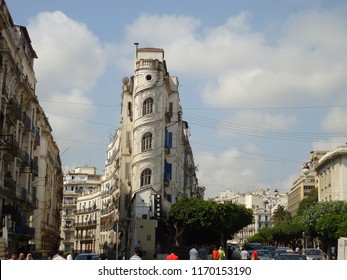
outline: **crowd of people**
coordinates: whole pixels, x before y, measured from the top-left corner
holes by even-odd
[[[31,253],[26,254],[23,252],[22,252],[18,254],[14,253],[13,252],[9,258],[9,260],[33,260],[33,257]]]

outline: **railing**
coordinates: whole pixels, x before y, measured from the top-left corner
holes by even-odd
[[[97,210],[97,206],[95,204],[94,206],[81,209],[77,209],[76,212],[76,214],[78,214],[90,212]]]
[[[96,226],[97,222],[96,220],[91,220],[91,221],[76,223],[75,222],[75,227],[85,227],[92,226]]]

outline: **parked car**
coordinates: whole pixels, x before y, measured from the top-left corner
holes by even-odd
[[[95,253],[81,253],[76,255],[75,260],[98,260],[100,259],[99,254]]]
[[[307,260],[325,260],[325,257],[322,251],[323,250],[312,248],[306,248],[308,249],[304,249],[303,254],[306,256]]]
[[[280,254],[279,252],[275,258],[275,260],[306,260],[306,256],[305,255],[292,252],[281,252]]]
[[[277,255],[281,253],[285,253],[288,252],[292,253],[293,251],[291,248],[287,247],[278,247],[275,252],[274,257],[275,259]]]
[[[260,261],[261,260],[273,260],[273,259],[270,255],[270,254],[269,250],[265,249],[258,249],[257,252],[258,250],[258,255],[257,255]]]
[[[270,254],[270,257],[273,258],[275,257],[275,254],[277,247],[273,246],[264,246],[264,249],[269,250]]]

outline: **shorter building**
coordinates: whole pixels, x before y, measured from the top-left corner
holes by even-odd
[[[73,251],[78,252],[81,250],[91,250],[88,248],[96,248],[95,244],[98,237],[90,237],[90,233],[94,234],[97,233],[96,226],[100,222],[94,222],[99,220],[100,215],[95,213],[100,210],[100,198],[101,175],[97,174],[95,167],[84,166],[82,167],[77,167],[64,175],[64,184],[62,204],[61,215],[62,219],[60,231],[61,240],[59,249],[69,253]],[[86,198],[79,197],[86,194]]]
[[[262,229],[271,226],[271,218],[273,214],[279,205],[283,206],[286,208],[288,204],[288,193],[280,194],[276,188],[273,192],[268,189],[261,189],[253,192],[241,193],[235,193],[229,190],[219,194],[216,200],[222,203],[225,201],[230,201],[230,202],[243,205],[247,208],[253,210],[253,223],[244,228],[236,234],[234,235],[233,240],[237,241],[238,243],[242,243],[250,237],[257,233]]]
[[[301,201],[306,198],[310,195],[311,191],[317,188],[316,175],[314,171],[314,168],[317,164],[320,158],[326,154],[326,151],[312,151],[310,154],[310,161],[303,164],[302,169],[302,173],[294,182],[290,191],[288,195],[288,210],[292,217],[296,216]]]
[[[334,150],[326,153],[318,162],[314,167],[315,172],[317,177],[318,197],[318,202],[330,201],[343,200],[347,200],[347,146],[340,146]]]
[[[76,209],[75,228],[75,251],[82,253],[91,252],[100,253],[101,246],[99,246],[100,232],[100,187],[98,186],[91,189],[84,190],[79,197],[77,197]]]

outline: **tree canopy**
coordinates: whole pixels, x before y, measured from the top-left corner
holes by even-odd
[[[238,231],[252,222],[253,214],[251,210],[242,205],[230,203],[231,202],[220,203],[198,199],[190,199],[186,198],[180,200],[171,207],[170,214],[170,223],[175,229],[175,242],[177,246],[181,245],[184,237],[187,241],[190,237],[194,237],[196,242],[197,241],[195,232],[199,232],[199,236],[203,237],[202,243],[209,243],[219,239],[220,244],[225,244],[227,238],[229,238]]]

